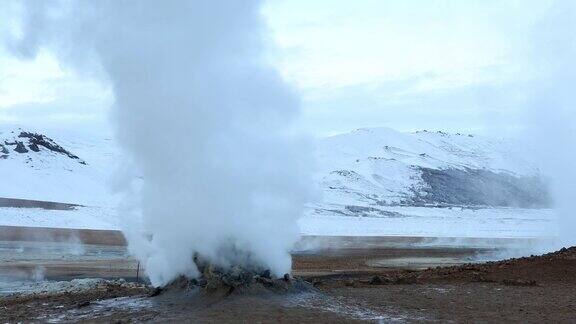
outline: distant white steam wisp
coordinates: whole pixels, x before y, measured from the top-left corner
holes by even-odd
[[[558,216],[560,233],[560,246],[576,245],[576,164],[576,94],[575,90],[576,82],[576,3],[569,1],[555,1],[539,23],[535,27],[531,39],[531,51],[527,61],[536,72],[536,77],[531,83],[528,91],[529,103],[529,118],[527,126],[529,142],[542,167],[542,172],[550,178],[552,194]]]
[[[135,215],[142,218],[142,228],[129,227],[127,234],[131,250],[143,261],[153,285],[163,285],[180,274],[198,276],[192,257],[195,252],[224,267],[235,264],[268,268],[278,275],[289,272],[291,267],[289,251],[298,237],[297,219],[309,194],[308,157],[304,143],[292,134],[291,127],[298,115],[299,99],[283,82],[278,73],[265,62],[264,53],[267,46],[266,30],[259,13],[261,2],[256,0],[136,1],[56,2],[30,1],[16,10],[22,10],[21,29],[9,42],[10,46],[23,56],[32,56],[41,48],[51,48],[66,65],[78,70],[100,73],[111,82],[115,99],[114,117],[118,138],[144,180],[138,190],[132,192],[136,202],[127,219]]]

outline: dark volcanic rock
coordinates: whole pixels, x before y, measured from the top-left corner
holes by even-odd
[[[237,294],[258,294],[269,293],[280,294],[316,291],[313,285],[301,279],[292,277],[288,273],[279,278],[273,277],[269,270],[256,271],[252,269],[239,266],[235,266],[225,269],[216,267],[195,257],[194,260],[201,272],[201,277],[191,279],[184,276],[179,277],[163,287],[157,289],[154,293],[155,296],[173,293],[182,293],[186,294],[195,292],[212,293],[224,295]]]
[[[14,150],[15,151],[18,153],[27,153],[28,151],[24,145],[23,142],[18,141],[16,142],[15,143],[16,146]]]
[[[551,206],[551,200],[545,184],[539,177],[519,177],[506,173],[496,173],[491,171],[478,169],[435,169],[419,167],[424,188],[413,190],[414,196],[406,202],[415,205],[473,206],[509,207],[532,208],[544,208]]]
[[[381,285],[385,283],[385,281],[379,276],[376,275],[372,277],[369,282],[370,285]]]
[[[271,276],[271,274],[270,270],[266,270],[261,273],[260,272],[260,277],[269,279],[273,278]]]
[[[79,159],[79,157],[66,150],[62,147],[54,142],[53,140],[49,138],[44,135],[30,132],[26,132],[22,131],[18,136],[20,138],[26,138],[28,141],[28,145],[31,150],[38,152],[39,150],[39,146],[45,147],[47,149],[51,151],[65,155],[72,159]]]
[[[73,210],[82,205],[53,202],[23,199],[8,198],[4,198],[0,197],[0,207],[23,208],[38,208],[50,210]]]
[[[158,288],[152,295],[155,296],[171,293],[192,293],[196,292],[211,293],[224,293],[225,295],[236,294],[263,294],[267,293],[280,294],[305,292],[316,291],[313,285],[301,279],[291,277],[289,281],[284,278],[275,278],[273,279],[259,276],[252,273],[243,272],[237,274],[223,273],[204,275],[198,279],[192,279],[182,276],[179,277],[163,287]]]
[[[362,206],[346,205],[345,210],[350,212],[358,216],[364,217],[368,217],[376,215],[383,217],[392,218],[400,218],[405,216],[399,213],[380,209],[372,207]]]
[[[39,152],[40,150],[40,149],[37,144],[33,143],[31,144],[29,144],[30,151],[31,150],[35,152]]]
[[[11,151],[6,146],[14,146],[13,151],[23,154],[30,151],[35,152],[39,152],[43,149],[45,149],[55,153],[64,155],[72,159],[76,160],[81,164],[86,165],[86,162],[82,160],[77,156],[65,149],[50,138],[44,135],[36,133],[21,131],[13,141],[5,140],[4,144],[0,144],[0,152],[3,159],[7,158]]]

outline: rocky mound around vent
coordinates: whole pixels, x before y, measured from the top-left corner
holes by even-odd
[[[280,294],[306,292],[316,291],[313,285],[301,279],[293,277],[288,273],[279,278],[272,275],[270,271],[240,266],[234,266],[227,269],[217,267],[207,262],[201,261],[197,256],[193,259],[202,275],[198,278],[188,278],[184,276],[180,276],[165,286],[156,288],[152,296],[155,296],[174,293],[194,294],[200,292],[208,294],[232,295],[241,294],[258,294],[267,293]]]
[[[10,140],[4,140],[4,142],[0,144],[0,158],[6,159],[11,152],[12,151],[21,154],[32,152],[39,152],[43,149],[45,149],[55,153],[67,156],[67,157],[78,161],[78,163],[85,165],[86,163],[77,156],[65,149],[50,138],[44,135],[37,133],[21,131],[17,136]]]

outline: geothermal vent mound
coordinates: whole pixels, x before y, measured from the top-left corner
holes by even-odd
[[[200,263],[195,261],[202,275],[198,278],[188,278],[184,276],[180,276],[165,286],[157,288],[153,295],[161,295],[175,293],[195,294],[199,293],[231,295],[232,294],[258,294],[269,293],[280,294],[295,293],[315,291],[313,285],[301,279],[293,277],[288,274],[278,278],[273,276],[269,270],[263,270],[240,266],[234,266],[226,269],[214,266],[207,263]]]

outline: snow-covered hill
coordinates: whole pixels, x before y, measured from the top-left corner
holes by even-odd
[[[538,170],[522,151],[517,143],[511,140],[485,138],[480,136],[423,131],[412,133],[405,133],[386,128],[358,129],[352,132],[323,139],[318,142],[316,150],[318,165],[316,180],[323,192],[323,200],[309,206],[306,217],[301,220],[303,231],[309,234],[336,235],[397,235],[443,237],[546,237],[555,235],[557,230],[553,210],[549,209],[550,201],[544,181],[539,177]]]
[[[386,128],[360,129],[347,134],[338,135],[321,140],[317,147],[318,162],[321,170],[316,176],[324,192],[323,204],[336,204],[389,206],[394,205],[447,207],[451,206],[480,207],[544,207],[549,203],[545,187],[538,175],[538,170],[521,155],[513,141],[483,138],[478,136],[424,131],[412,133],[402,133]]]
[[[80,133],[53,131],[47,132],[26,128],[4,126],[0,128],[0,197],[40,200],[69,203],[91,206],[113,206],[107,182],[119,153],[114,143],[109,137],[91,136]]]
[[[363,129],[319,140],[316,144],[317,169],[315,178],[323,193],[321,200],[311,204],[300,223],[303,233],[329,235],[406,235],[429,236],[477,236],[490,237],[545,236],[552,232],[551,210],[537,209],[548,206],[548,196],[536,168],[524,158],[513,141],[486,138],[477,136],[424,131],[413,133],[404,133],[385,128]],[[0,208],[0,225],[25,225],[30,226],[118,228],[119,221],[114,217],[116,200],[110,192],[108,183],[120,158],[120,152],[110,137],[66,132],[23,129],[6,126],[0,129],[0,197],[62,202],[88,206],[69,211],[50,211],[34,212],[42,217],[36,217],[26,210]]]

